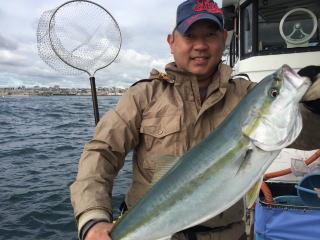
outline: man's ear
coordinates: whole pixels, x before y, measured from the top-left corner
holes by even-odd
[[[229,31],[225,30],[223,32],[223,39],[225,47],[224,47],[223,51],[227,48],[226,43],[228,36],[228,32]]]
[[[173,52],[173,46],[174,38],[173,34],[168,34],[167,39],[167,41],[170,47],[171,51],[172,54]]]
[[[224,41],[226,41],[228,36],[228,34],[227,30],[224,30]]]

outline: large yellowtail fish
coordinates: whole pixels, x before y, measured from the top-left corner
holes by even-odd
[[[298,75],[288,66],[284,65],[276,72],[266,77],[250,91],[233,111],[217,129],[201,142],[175,161],[169,156],[164,157],[160,163],[168,168],[168,162],[176,163],[166,173],[144,196],[115,226],[111,233],[112,240],[159,240],[170,239],[174,233],[201,223],[221,213],[240,200],[261,177],[268,167],[277,156],[281,149],[291,144],[298,136],[302,128],[302,120],[299,108],[299,102],[310,85],[309,80]]]

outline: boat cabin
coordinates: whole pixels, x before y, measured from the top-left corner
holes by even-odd
[[[225,17],[225,25],[228,32],[228,36],[226,55],[226,61],[233,67],[236,74],[241,73],[247,73],[252,81],[259,81],[265,76],[276,70],[283,64],[287,64],[297,71],[303,67],[309,65],[320,65],[320,1],[316,0],[222,0],[222,5]]]

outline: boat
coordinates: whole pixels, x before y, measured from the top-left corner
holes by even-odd
[[[288,65],[296,71],[308,65],[320,65],[320,2],[315,0],[222,0],[222,7],[225,18],[225,27],[228,32],[227,45],[223,60],[233,68],[233,75],[241,75],[253,81],[258,82],[284,64]],[[267,171],[264,180],[262,189],[254,207],[246,210],[247,239],[264,240],[313,240],[320,239],[320,207],[302,201],[304,192],[297,189],[302,182],[313,174],[309,172],[320,163],[320,150],[302,151],[287,148],[283,150]],[[307,164],[302,161],[306,160]]]

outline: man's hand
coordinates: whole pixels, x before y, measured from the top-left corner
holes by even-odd
[[[316,113],[320,114],[320,66],[308,66],[303,68],[297,73],[301,76],[305,76],[307,77],[311,80],[312,84],[312,85],[308,90],[304,96],[302,100],[302,101],[307,108],[313,112]]]
[[[318,192],[317,196],[318,196],[319,199],[320,197],[320,188],[314,188],[314,190]]]
[[[109,234],[114,225],[113,223],[102,222],[98,222],[100,223],[97,223],[89,229],[89,230],[86,236],[85,240],[112,240]]]

